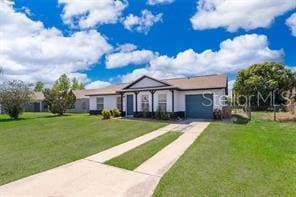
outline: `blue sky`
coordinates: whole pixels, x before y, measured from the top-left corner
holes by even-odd
[[[43,23],[35,37],[34,31],[24,37],[37,40],[34,48],[29,46],[16,50],[12,47],[20,46],[8,42],[3,54],[10,57],[14,55],[13,61],[9,59],[0,60],[3,65],[13,64],[4,68],[4,75],[7,79],[18,78],[33,83],[40,80],[49,85],[60,73],[65,72],[80,79],[91,88],[133,80],[143,74],[147,74],[157,78],[163,78],[222,73],[227,73],[232,81],[237,71],[244,68],[253,63],[259,63],[263,61],[282,61],[286,66],[293,67],[296,63],[296,17],[292,17],[296,10],[296,2],[291,0],[274,1],[270,0],[270,4],[259,3],[254,0],[241,5],[229,6],[217,3],[212,0],[164,0],[164,3],[159,0],[136,0],[120,1],[115,10],[109,0],[105,0],[101,7],[95,8],[76,1],[62,0],[16,0],[11,7],[10,14],[21,13],[26,19],[16,16],[14,21],[9,24],[21,22],[23,20]],[[50,48],[58,47],[49,51],[45,39],[38,45],[39,36],[44,37],[44,30],[55,28],[60,33],[53,35],[54,39],[48,35],[48,42],[52,42]],[[85,35],[81,36],[82,44],[78,40],[76,44],[67,46],[63,45],[64,40],[80,32],[84,32]],[[28,56],[33,56],[36,50],[52,54],[51,56],[43,54],[35,58],[31,57],[23,57],[17,62],[18,52],[31,50]],[[97,14],[93,20],[89,20],[87,24],[78,23],[88,18],[91,13]],[[76,47],[79,54],[68,54],[63,58],[63,54]],[[9,47],[15,53],[7,55],[5,50]],[[101,9],[107,10],[108,16],[101,16]],[[26,27],[19,26],[18,31],[29,31]],[[42,72],[52,73],[51,75],[40,77]],[[55,63],[40,65],[45,61],[51,61]],[[60,50],[61,55],[51,52]],[[92,38],[98,38],[91,40],[89,35],[92,30]],[[66,59],[71,65],[68,69]],[[262,10],[274,10],[266,13]],[[234,16],[225,16],[229,12]],[[84,52],[91,55],[82,56]],[[35,66],[29,69],[30,63]],[[57,61],[65,58],[65,62]],[[60,43],[55,38],[62,39]],[[92,3],[97,1],[85,0]],[[252,10],[252,12],[243,11],[241,10]],[[80,46],[87,43],[85,48]],[[8,39],[8,35],[1,39]],[[191,20],[196,16],[195,21]],[[112,12],[116,13],[109,16]],[[105,39],[100,41],[96,39]],[[126,20],[130,17],[130,21]]]

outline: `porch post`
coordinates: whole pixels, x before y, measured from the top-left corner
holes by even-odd
[[[136,117],[138,114],[138,92],[134,92],[135,94],[135,103]]]
[[[151,92],[152,98],[152,118],[154,118],[154,93],[157,91],[154,90],[149,91]]]
[[[173,118],[175,116],[174,109],[174,90],[173,89],[171,90],[172,94],[172,110]]]
[[[120,93],[121,97],[121,113],[123,113],[123,93],[122,92]]]

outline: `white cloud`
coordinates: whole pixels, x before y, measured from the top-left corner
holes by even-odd
[[[296,36],[296,13],[292,14],[286,21],[286,23],[290,28],[292,32],[292,35],[295,36]]]
[[[106,87],[111,85],[111,83],[109,82],[103,81],[97,80],[99,81],[94,81],[90,83],[85,86],[86,89],[96,89]]]
[[[122,67],[133,64],[135,65],[146,64],[156,56],[152,51],[148,50],[128,50],[124,49],[124,51],[121,51],[116,53],[110,54],[106,56],[106,68],[108,68],[109,69]]]
[[[45,83],[50,84],[64,73],[74,76],[85,82],[87,79],[87,75],[80,72],[81,71],[89,69],[91,65],[97,63],[101,56],[110,51],[112,48],[101,34],[94,30],[90,31],[77,32],[69,36],[64,36],[61,31],[55,28],[46,29],[41,21],[34,21],[29,18],[23,13],[15,11],[11,4],[6,3],[6,1],[0,0],[0,30],[0,66],[4,68],[3,80],[18,79],[26,81],[24,82],[34,83],[37,81],[42,81]]]
[[[282,61],[284,54],[282,50],[271,50],[268,46],[268,42],[267,37],[263,35],[252,34],[250,35],[245,35],[226,40],[221,43],[219,51],[206,50],[200,53],[195,52],[191,49],[186,50],[177,54],[176,57],[158,56],[151,60],[148,67],[134,70],[132,73],[122,76],[122,81],[126,82],[134,80],[144,74],[159,78],[181,77],[186,76],[210,74],[227,73],[234,73],[249,66],[250,64],[259,63],[267,61]]]
[[[62,18],[65,24],[71,25],[73,27],[88,28],[95,27],[96,25],[116,23],[121,15],[123,10],[127,7],[128,4],[126,0],[58,0],[59,4],[63,5],[63,11]]]
[[[173,0],[148,0],[147,3],[149,5],[165,4],[169,4],[175,1]]]
[[[141,15],[142,16],[136,16],[132,14],[128,15],[123,21],[123,24],[125,28],[131,31],[135,30],[136,31],[138,32],[147,34],[150,30],[152,26],[156,23],[161,21],[162,19],[162,13],[156,15],[152,15],[154,14],[148,10],[144,9],[146,10],[142,10]]]
[[[114,52],[119,52],[117,51],[124,52],[128,52],[133,51],[137,49],[137,46],[133,44],[129,43],[125,43],[127,44],[120,45],[117,49],[116,48]]]
[[[273,21],[276,17],[281,15],[290,10],[296,8],[296,0],[222,0],[200,0],[197,4],[197,11],[191,19],[192,24],[194,29],[199,30],[217,28],[222,27],[227,29],[228,31],[233,32],[241,28],[248,30],[255,29],[261,27],[265,28],[270,26]]]

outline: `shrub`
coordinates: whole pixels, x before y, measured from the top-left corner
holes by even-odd
[[[0,87],[0,105],[2,105],[2,109],[12,118],[17,119],[22,112],[23,110],[24,105],[28,104],[29,103],[31,99],[32,93],[29,88],[24,82],[16,80],[15,80],[2,84]]]
[[[226,106],[222,108],[222,110],[223,118],[230,119],[232,115],[232,110],[230,106]]]
[[[121,113],[119,109],[118,108],[114,108],[113,110],[112,108],[112,113],[113,117],[120,117],[121,115]]]
[[[165,111],[160,108],[158,108],[155,115],[156,119],[163,120],[168,120],[172,117],[170,117],[170,113],[169,113]]]
[[[149,118],[149,111],[145,110],[143,112],[143,118]]]
[[[220,109],[215,109],[213,115],[214,113],[214,119],[217,120],[222,120],[222,110]]]
[[[106,109],[102,110],[102,113],[103,119],[111,119],[111,114],[110,110]]]

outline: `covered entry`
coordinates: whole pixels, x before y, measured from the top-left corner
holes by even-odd
[[[212,119],[213,117],[213,95],[211,94],[198,94],[194,95],[186,95],[185,103],[186,107],[186,118],[208,119]]]
[[[128,116],[134,115],[134,111],[133,106],[134,106],[133,99],[133,95],[127,95],[127,108],[126,112]]]

